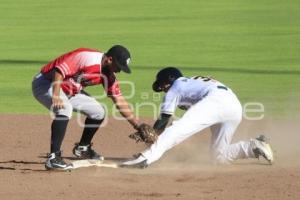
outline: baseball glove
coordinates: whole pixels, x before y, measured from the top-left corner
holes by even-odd
[[[149,145],[153,144],[157,139],[158,138],[158,134],[157,133],[150,125],[143,123],[138,127],[138,131],[129,135],[129,138],[133,139],[137,142],[143,142]]]

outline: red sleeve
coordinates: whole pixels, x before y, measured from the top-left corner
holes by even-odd
[[[54,60],[45,65],[41,70],[41,72],[45,74],[46,73],[50,72],[54,68],[58,69],[62,74],[64,78],[73,76],[79,70],[78,59],[77,57],[76,59],[76,54],[81,51],[81,49],[77,49],[77,50],[72,51],[63,55],[62,55]]]
[[[108,96],[118,96],[122,95],[120,88],[120,87],[117,80],[112,84],[111,85],[111,86],[107,88],[106,92]]]
[[[118,81],[116,78],[114,73],[109,72],[102,74],[105,76],[102,78],[107,79],[103,81],[103,86],[107,94],[107,96],[118,96],[122,95]]]
[[[59,69],[62,74],[64,78],[73,76],[74,75],[78,72],[79,68],[78,64],[77,64],[75,59],[71,57],[69,57],[65,58],[62,62],[59,62],[56,66],[55,64],[55,68]]]

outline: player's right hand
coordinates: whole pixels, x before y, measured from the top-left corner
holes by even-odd
[[[58,96],[53,96],[52,99],[52,107],[56,109],[60,109],[64,108],[64,104],[62,99]]]

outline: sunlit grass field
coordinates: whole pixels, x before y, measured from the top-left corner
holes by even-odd
[[[86,47],[99,49],[105,51],[114,44],[121,44],[129,48],[132,55],[132,74],[118,74],[123,94],[127,96],[132,93],[131,87],[123,81],[130,81],[134,84],[135,94],[127,99],[142,116],[155,116],[152,106],[142,105],[146,102],[155,102],[158,106],[160,97],[152,93],[151,86],[157,72],[162,66],[178,66],[186,76],[201,75],[210,75],[224,83],[235,91],[244,105],[249,102],[255,102],[264,104],[264,116],[269,117],[290,117],[299,116],[300,103],[300,2],[296,0],[281,1],[277,0],[254,0],[250,1],[238,0],[221,1],[177,0],[162,0],[146,1],[142,0],[78,1],[72,1],[2,0],[0,16],[0,113],[41,114],[48,114],[47,110],[42,107],[31,95],[31,81],[34,75],[38,73],[41,67],[50,60],[66,52],[79,47]],[[102,86],[94,86],[86,89],[93,95],[103,94]],[[106,105],[110,113],[112,112],[110,100],[102,97],[99,101]]]

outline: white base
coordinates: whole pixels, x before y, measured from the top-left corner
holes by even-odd
[[[110,161],[105,161],[90,159],[86,159],[84,160],[77,160],[72,162],[71,164],[73,165],[73,169],[81,168],[86,167],[96,166],[99,167],[116,168],[118,168],[118,164],[114,162]]]

